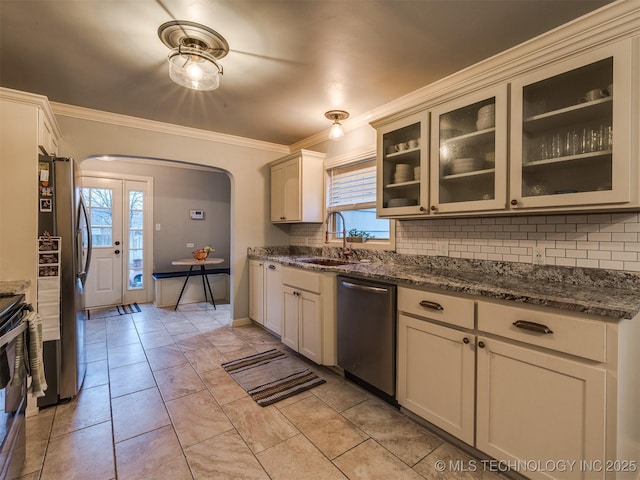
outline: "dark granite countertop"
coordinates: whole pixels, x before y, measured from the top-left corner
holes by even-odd
[[[0,281],[0,295],[14,295],[25,292],[29,288],[31,284],[30,280],[12,280],[8,281]]]
[[[405,255],[398,255],[392,252],[377,254],[364,253],[347,264],[339,266],[321,266],[307,263],[303,261],[314,257],[333,258],[337,257],[336,249],[278,248],[249,248],[249,258],[272,261],[302,269],[351,275],[402,284],[419,286],[440,290],[554,308],[615,319],[633,319],[640,311],[640,276],[633,273],[590,269],[548,266],[537,266],[507,262],[499,262]]]

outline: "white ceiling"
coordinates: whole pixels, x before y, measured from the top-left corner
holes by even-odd
[[[344,109],[357,116],[604,5],[610,0],[0,0],[0,84],[5,87],[46,95],[52,101],[282,144],[291,145],[330,127],[323,113],[331,109]],[[210,92],[195,92],[173,84],[168,76],[167,49],[156,35],[158,27],[168,20],[187,20],[201,23],[224,35],[230,46],[230,53],[220,61],[224,68],[220,89]]]

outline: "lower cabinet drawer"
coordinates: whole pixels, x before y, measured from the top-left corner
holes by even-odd
[[[300,289],[315,293],[321,293],[321,274],[307,271],[296,268],[286,267],[282,267],[282,284],[291,286]]]
[[[601,321],[588,319],[566,314],[536,310],[530,307],[524,308],[486,302],[478,302],[478,330],[534,345],[601,362],[606,361],[606,323]]]
[[[473,300],[416,289],[403,287],[399,287],[397,300],[399,311],[423,317],[468,329],[474,329],[474,302]]]

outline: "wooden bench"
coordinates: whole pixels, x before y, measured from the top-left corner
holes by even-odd
[[[156,272],[152,274],[155,284],[155,299],[154,303],[156,307],[160,307],[175,306],[177,300],[184,282],[184,278],[188,275],[188,270],[183,271],[163,272]],[[211,268],[205,270],[214,295],[216,302],[223,303],[228,303],[230,298],[229,289],[230,268]],[[202,285],[200,280],[196,281],[189,281],[181,298],[180,304],[201,302],[205,301]],[[191,273],[191,277],[202,277],[201,270],[194,269]]]

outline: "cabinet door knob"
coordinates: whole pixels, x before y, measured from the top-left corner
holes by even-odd
[[[510,202],[510,203],[512,206],[516,206],[518,203],[517,199],[512,199]]]
[[[419,210],[422,212],[426,211],[425,207],[421,206],[420,206]]]
[[[274,270],[276,269],[276,266],[272,264],[271,263],[268,267],[269,269]]]
[[[120,254],[120,250],[118,249],[116,249],[114,253],[116,254]]]
[[[485,343],[483,341],[479,341],[481,342],[478,342],[478,347],[481,348],[485,348]]]
[[[436,206],[433,205],[430,207],[431,211],[435,211],[437,210]]]
[[[463,339],[463,343],[465,344],[469,344],[470,342],[469,338],[468,337],[464,337]]]

